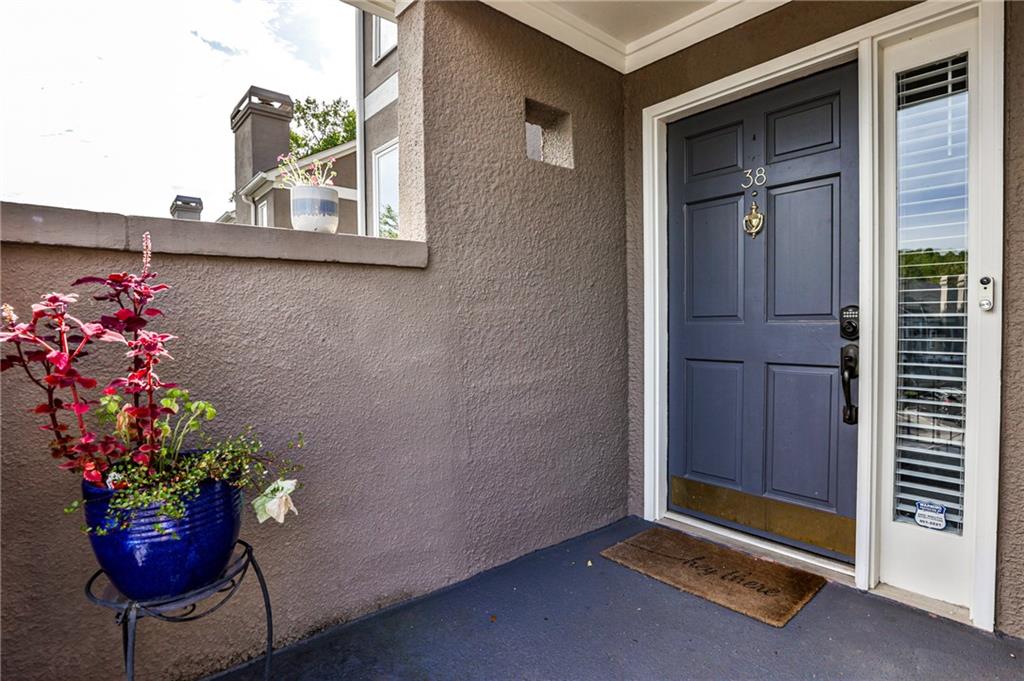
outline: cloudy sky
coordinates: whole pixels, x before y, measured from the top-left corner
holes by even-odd
[[[251,84],[299,97],[342,98],[355,103],[355,10],[339,0],[177,0],[168,3],[151,0],[4,0],[0,15],[0,92],[0,197],[7,200],[167,218],[169,205],[176,194],[200,196],[205,204],[203,219],[212,220],[231,207],[229,197],[233,188],[233,139],[229,124],[230,111]]]

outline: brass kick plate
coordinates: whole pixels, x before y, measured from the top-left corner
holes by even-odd
[[[716,517],[762,531],[768,532],[851,557],[855,555],[855,520],[831,513],[679,477],[671,476],[671,500],[673,505]]]

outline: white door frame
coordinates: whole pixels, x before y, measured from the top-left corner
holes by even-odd
[[[1002,272],[1003,166],[1003,3],[974,1],[966,2],[924,2],[643,109],[644,259],[644,517],[649,520],[688,518],[667,511],[668,370],[666,133],[668,123],[856,58],[859,65],[860,297],[861,318],[856,538],[857,559],[853,572],[858,589],[868,590],[878,586],[880,502],[878,463],[882,449],[893,445],[881,439],[882,424],[892,416],[880,411],[880,318],[884,285],[879,228],[881,223],[879,109],[879,61],[881,44],[973,16],[979,18],[979,88],[981,122],[979,177],[985,178],[976,210],[986,231],[985,244],[998,246],[998,256],[990,259],[998,295]],[[973,586],[969,617],[974,626],[987,630],[994,628],[1001,357],[1001,303],[997,300],[996,309],[985,319],[984,338],[973,339],[976,351],[985,353],[981,381],[971,391],[972,407],[980,423],[974,453],[976,482],[968,484],[976,499]],[[837,564],[760,540],[748,540],[753,544],[834,568]],[[720,530],[740,540],[746,535]],[[697,521],[705,530],[718,527]],[[967,300],[974,304],[973,287]]]

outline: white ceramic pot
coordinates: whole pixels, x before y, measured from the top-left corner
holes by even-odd
[[[325,233],[335,233],[338,227],[339,219],[339,208],[337,191],[331,186],[295,186],[290,189],[291,221],[293,228],[297,230]]]

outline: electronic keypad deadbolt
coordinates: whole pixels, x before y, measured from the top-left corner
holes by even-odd
[[[840,334],[843,339],[853,341],[859,338],[859,305],[849,305],[842,308],[840,312]]]

